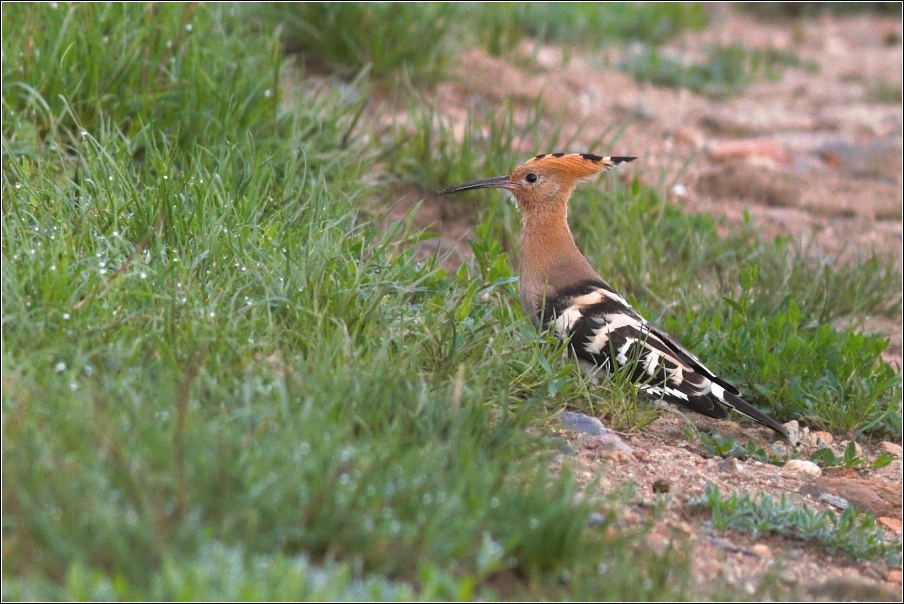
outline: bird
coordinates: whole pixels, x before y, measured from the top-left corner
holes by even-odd
[[[637,159],[629,156],[602,156],[589,153],[553,153],[536,155],[518,166],[508,175],[482,179],[450,186],[437,193],[445,195],[485,188],[500,189],[508,194],[521,214],[519,293],[522,307],[538,329],[551,329],[559,339],[567,341],[569,352],[582,367],[598,374],[609,374],[616,366],[625,370],[647,395],[713,418],[724,419],[731,408],[790,439],[787,428],[743,399],[740,390],[710,370],[692,353],[662,329],[644,319],[620,294],[601,277],[578,248],[568,224],[568,202],[578,182],[601,172]]]

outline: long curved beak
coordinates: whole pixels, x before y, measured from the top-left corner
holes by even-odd
[[[498,188],[509,189],[515,184],[509,180],[508,176],[495,177],[472,181],[456,185],[450,186],[437,193],[439,195],[447,195],[463,191],[484,188]]]

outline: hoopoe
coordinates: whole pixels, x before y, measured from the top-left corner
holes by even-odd
[[[632,377],[647,394],[714,418],[727,418],[726,408],[731,408],[788,437],[787,428],[742,399],[737,388],[714,374],[693,354],[665,332],[647,321],[595,271],[577,247],[567,221],[568,201],[578,181],[623,163],[633,161],[636,157],[603,157],[589,153],[577,154],[554,153],[537,155],[515,168],[509,175],[473,181],[449,187],[438,193],[444,195],[481,188],[500,188],[510,196],[522,215],[522,229],[520,237],[520,298],[525,313],[532,317],[538,329],[551,328],[557,337],[569,340],[570,351],[584,368],[603,373],[610,371],[613,360],[619,367],[632,366]]]

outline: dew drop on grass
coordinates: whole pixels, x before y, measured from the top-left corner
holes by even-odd
[[[270,89],[266,89],[268,90],[265,90],[264,95],[266,98],[270,98],[272,95],[272,93]]]
[[[146,279],[147,278],[147,274],[145,272],[141,272],[140,274],[140,278],[142,279]]]
[[[62,315],[63,319],[68,321],[71,317],[72,316],[68,313],[65,313]]]
[[[93,366],[90,364],[86,364],[83,369],[83,371],[84,375],[89,377],[92,376],[95,370]]]
[[[499,506],[500,502],[498,497],[493,497],[491,500],[490,504],[492,508],[496,508]]]
[[[209,318],[215,318],[216,315],[215,312],[211,311],[210,313],[209,311]]]
[[[193,25],[190,23],[185,26],[186,31],[191,32],[193,29]]]
[[[54,272],[56,271],[56,265],[51,265],[50,268],[51,271]]]
[[[22,184],[18,182],[14,184],[16,189],[20,189],[22,188]]]
[[[59,373],[61,373],[66,370],[66,366],[65,362],[61,361],[55,365],[55,370]]]
[[[69,384],[71,385],[68,387],[71,389],[69,390],[74,392],[78,390],[78,388],[79,388],[77,383],[74,382]]]

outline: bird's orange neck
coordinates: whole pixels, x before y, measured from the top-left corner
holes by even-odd
[[[585,280],[601,279],[578,249],[568,225],[564,203],[559,211],[525,212],[523,219],[523,226],[520,239],[520,290],[522,305],[526,314],[535,314],[543,305],[545,299],[553,299],[560,288]]]

